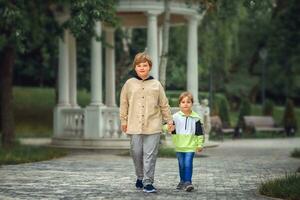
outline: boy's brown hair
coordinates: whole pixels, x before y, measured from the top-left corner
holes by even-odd
[[[136,54],[136,55],[133,62],[133,68],[135,68],[135,66],[141,63],[148,62],[148,63],[150,67],[151,70],[152,66],[152,60],[150,56],[146,53],[144,52],[143,52]]]
[[[183,98],[188,97],[189,101],[190,99],[193,104],[194,102],[192,93],[186,91],[186,92],[181,93],[179,97],[178,104],[180,104],[180,102],[181,102]]]

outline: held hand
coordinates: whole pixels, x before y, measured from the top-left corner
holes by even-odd
[[[175,127],[172,121],[170,122],[168,122],[168,133],[172,134],[171,133],[175,130]]]
[[[121,128],[122,132],[126,133],[127,131],[127,125],[121,125]]]

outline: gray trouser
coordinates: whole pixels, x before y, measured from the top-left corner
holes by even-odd
[[[160,133],[148,135],[142,134],[135,134],[131,135],[131,153],[133,160],[135,168],[137,178],[141,180],[143,180],[143,184],[145,185],[149,184],[153,184],[154,180],[154,176],[156,160],[157,156],[160,138]]]

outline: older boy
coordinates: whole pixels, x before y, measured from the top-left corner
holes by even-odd
[[[136,183],[136,188],[141,189],[145,192],[150,193],[156,192],[156,188],[153,185],[156,160],[157,156],[160,137],[162,120],[167,121],[170,129],[173,127],[173,123],[169,105],[163,88],[159,81],[154,79],[153,77],[149,75],[152,65],[151,57],[145,53],[139,53],[134,57],[133,67],[134,69],[132,73],[133,77],[127,80],[122,89],[120,97],[120,112],[121,128],[123,132],[131,136],[131,154],[133,159],[137,178]]]

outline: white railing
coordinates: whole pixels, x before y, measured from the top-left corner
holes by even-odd
[[[62,110],[62,117],[63,135],[65,136],[75,138],[81,138],[83,137],[84,127],[84,109],[76,108],[69,108],[71,109],[66,109]]]
[[[121,132],[120,126],[119,113],[119,108],[117,107],[107,107],[102,110],[102,111],[104,131],[103,136],[105,138],[127,138],[127,136]]]
[[[179,111],[181,109],[178,107],[171,107],[171,113],[173,114]]]
[[[84,138],[84,125],[85,121],[84,114],[84,109],[80,108],[68,108],[70,109],[66,109],[62,110],[62,120],[61,125],[62,123],[63,136],[73,138]],[[127,135],[122,133],[120,127],[119,112],[119,108],[117,107],[104,107],[102,110],[102,118],[103,132],[100,137],[103,138],[124,139],[128,137]],[[171,110],[172,114],[179,110],[180,109],[176,107],[172,107]]]

